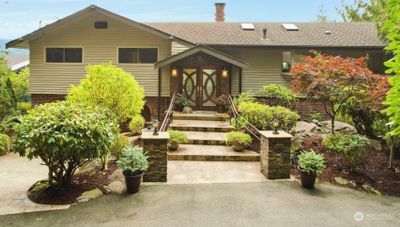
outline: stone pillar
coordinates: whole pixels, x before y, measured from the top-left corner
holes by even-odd
[[[143,132],[141,137],[143,142],[143,150],[149,158],[149,169],[145,172],[143,180],[145,182],[167,182],[167,146],[169,135],[167,132],[160,132],[158,136],[153,135],[153,132]]]
[[[275,134],[271,131],[262,131],[261,134],[260,171],[269,179],[286,179],[290,178],[290,170],[291,162],[290,158],[291,140],[292,136],[284,131],[279,131],[279,134]]]

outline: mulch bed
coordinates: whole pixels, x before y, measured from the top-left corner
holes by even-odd
[[[392,169],[388,169],[389,157],[389,152],[386,148],[382,151],[368,150],[364,152],[359,166],[352,171],[350,171],[350,165],[347,160],[346,160],[339,155],[325,150],[322,145],[322,137],[314,136],[304,140],[302,147],[306,150],[312,149],[319,153],[324,153],[327,169],[317,177],[321,181],[334,183],[334,177],[340,177],[355,182],[358,188],[361,188],[363,184],[368,184],[382,193],[387,195],[400,196],[400,173],[395,172],[400,170],[400,159],[394,160],[394,164]],[[300,174],[295,165],[292,165],[291,174],[300,179]]]
[[[103,186],[104,186],[110,183],[108,178],[117,168],[116,161],[110,161],[108,166],[108,170],[101,170],[101,167],[96,167],[95,174],[91,174],[88,172],[80,174],[76,174],[73,179],[73,183],[69,187],[56,190],[50,187],[40,191],[28,191],[28,198],[35,203],[44,204],[60,205],[63,204],[72,204],[78,201],[77,199],[83,192],[97,188],[105,192]]]

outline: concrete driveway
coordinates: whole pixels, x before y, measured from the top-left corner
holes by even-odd
[[[297,182],[273,182],[269,181],[258,183],[209,184],[175,185],[145,185],[139,194],[133,195],[109,195],[84,203],[73,206],[69,210],[50,211],[16,215],[0,216],[0,226],[231,226],[341,226],[400,226],[400,198],[390,197],[379,197],[345,188],[341,188],[329,185],[318,185],[317,191],[310,191],[300,188]]]

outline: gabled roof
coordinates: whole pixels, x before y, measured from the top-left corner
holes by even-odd
[[[256,29],[252,30],[243,30],[240,23],[232,23],[228,22],[218,23],[210,22],[208,23],[146,23],[150,26],[190,42],[198,44],[211,45],[257,46],[286,47],[344,47],[367,48],[381,48],[385,46],[385,42],[379,38],[377,28],[375,23],[364,22],[356,23],[341,23],[337,22],[327,23],[293,23],[298,27],[298,31],[288,31],[281,25],[284,23],[253,23]],[[263,29],[267,29],[266,38],[263,38]]]
[[[248,64],[236,58],[219,51],[209,47],[202,45],[197,45],[180,53],[167,58],[162,60],[158,62],[154,65],[155,68],[159,68],[175,62],[192,55],[200,52],[204,53],[219,59],[242,68],[245,68]]]
[[[173,37],[169,34],[147,25],[142,23],[137,22],[109,11],[95,5],[91,5],[75,13],[61,19],[53,23],[39,29],[33,32],[19,38],[11,41],[6,44],[6,48],[12,48],[10,47],[21,48],[25,48],[29,47],[29,41],[42,37],[45,33],[51,32],[51,30],[55,28],[63,25],[75,19],[85,15],[94,11],[101,14],[108,16],[119,21],[127,23],[129,25],[134,26],[161,37],[169,39],[173,38],[181,42],[191,45],[193,43]]]

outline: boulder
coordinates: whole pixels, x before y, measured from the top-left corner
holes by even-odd
[[[348,180],[341,177],[334,177],[334,179],[335,183],[339,185],[348,187],[352,188],[356,188],[356,184],[353,182]]]
[[[356,129],[351,125],[347,123],[338,121],[335,121],[335,126],[334,130],[336,131],[349,132],[356,132]],[[331,125],[331,122],[329,121],[324,121],[323,120],[322,125],[326,125],[327,128],[328,126],[330,130]]]
[[[382,145],[380,141],[371,139],[367,139],[369,140],[367,141],[369,146],[370,147],[377,151],[382,151]]]
[[[381,196],[381,193],[377,190],[368,184],[363,184],[365,185],[362,185],[363,190],[369,193],[375,194],[379,196]]]
[[[78,197],[77,201],[80,202],[85,202],[103,195],[103,193],[100,189],[96,188],[91,190],[90,190],[83,193]]]
[[[118,169],[114,171],[108,178],[109,182],[111,182],[120,181],[124,183],[125,182],[125,178],[121,169]]]
[[[112,193],[121,194],[125,192],[126,191],[126,187],[125,183],[124,183],[120,181],[115,181],[106,186],[105,187],[106,190]]]
[[[298,121],[296,125],[296,128],[295,129],[297,133],[303,133],[301,132],[309,133],[313,131],[317,126],[316,124],[304,121]]]

